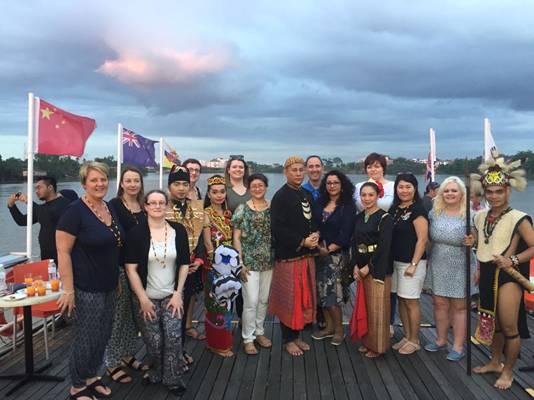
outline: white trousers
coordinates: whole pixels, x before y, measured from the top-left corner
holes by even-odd
[[[242,337],[244,343],[253,342],[257,336],[264,335],[264,322],[268,306],[268,302],[272,278],[272,269],[260,272],[254,271],[250,271],[247,282],[242,282],[243,311],[242,318]]]

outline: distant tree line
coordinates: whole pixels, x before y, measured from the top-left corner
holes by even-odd
[[[57,156],[37,154],[34,157],[34,172],[41,171],[48,175],[53,176],[59,181],[78,180],[80,166],[85,160],[80,160],[65,156]],[[0,154],[0,183],[9,183],[22,182],[26,180],[22,172],[27,170],[27,161],[12,157],[4,160]],[[109,156],[101,158],[95,158],[95,161],[103,162],[110,167],[110,176],[113,177],[116,175],[116,161],[113,156]],[[147,172],[146,167],[138,167],[145,176]]]
[[[63,156],[54,156],[38,154],[34,156],[34,170],[46,172],[46,174],[56,177],[59,181],[72,180],[77,180],[80,164],[85,161]],[[5,159],[0,155],[0,183],[6,183],[21,182],[26,180],[23,174],[27,167],[26,161],[12,157]],[[401,172],[413,172],[416,176],[424,174],[426,165],[398,156],[387,168],[387,175],[394,175]],[[364,174],[363,161],[346,163],[339,157],[324,158],[323,162],[326,170],[338,169],[346,173]],[[464,176],[466,158],[453,159],[446,165],[439,165],[436,170],[436,174]],[[523,166],[529,178],[534,179],[534,154],[531,150],[519,152],[512,156],[506,156],[506,159],[523,159]],[[253,172],[276,173],[283,173],[283,166],[279,164],[263,164],[252,161],[246,161]],[[110,176],[114,177],[116,173],[116,161],[113,155],[94,159],[110,166]],[[467,159],[468,172],[476,172],[482,158],[478,157]],[[203,173],[215,173],[224,171],[220,169],[203,168]],[[145,176],[150,169],[142,167],[138,167]]]

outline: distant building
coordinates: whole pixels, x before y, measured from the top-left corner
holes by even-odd
[[[208,168],[224,168],[226,164],[227,160],[227,159],[221,157],[217,157],[208,161],[204,160],[200,160],[201,165]]]

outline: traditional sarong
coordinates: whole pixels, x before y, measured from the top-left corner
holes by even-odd
[[[212,349],[224,351],[231,350],[233,341],[232,328],[232,312],[227,309],[227,307],[219,305],[213,297],[212,290],[212,286],[215,275],[214,271],[210,270],[207,274],[207,278],[204,287],[205,290],[204,295],[206,311],[205,320],[205,327],[207,346]]]
[[[362,339],[363,345],[368,349],[374,352],[381,354],[385,353],[389,347],[390,339],[390,304],[391,282],[391,276],[387,274],[383,283],[377,281],[369,274],[364,280],[366,308],[367,308],[367,317],[368,329],[367,333]]]
[[[273,273],[270,298],[269,303],[269,313],[278,317],[281,322],[288,327],[295,330],[302,330],[306,324],[315,322],[316,306],[316,295],[315,266],[313,257],[305,257],[292,260],[281,260],[276,261]]]

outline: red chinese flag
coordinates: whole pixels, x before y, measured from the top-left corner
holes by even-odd
[[[36,128],[37,136],[36,141],[37,145],[35,153],[53,155],[70,155],[80,157],[84,152],[86,142],[96,126],[95,120],[67,112],[41,99],[38,102],[38,118],[36,122]]]

